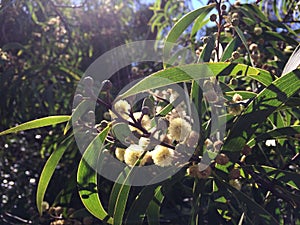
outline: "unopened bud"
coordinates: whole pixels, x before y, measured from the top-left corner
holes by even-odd
[[[238,26],[239,24],[239,19],[237,18],[233,18],[231,22],[232,25],[234,26]]]
[[[216,21],[217,17],[217,15],[216,14],[212,14],[210,17],[210,19],[212,22]]]
[[[252,51],[256,51],[258,47],[258,45],[254,43],[253,43],[249,46],[249,50]]]
[[[236,11],[235,13],[233,13],[231,17],[233,18],[231,19],[239,19],[239,15]]]
[[[88,76],[84,78],[83,81],[84,85],[88,87],[92,87],[94,83],[94,79],[90,76]]]
[[[227,164],[229,161],[229,160],[228,156],[222,153],[216,156],[218,157],[215,158],[215,162],[218,164],[223,165]]]
[[[83,99],[83,96],[80,94],[76,94],[74,97],[73,103],[76,107]]]
[[[254,34],[258,36],[259,35],[261,35],[263,31],[261,27],[255,27],[254,30]]]
[[[242,150],[242,154],[247,156],[248,155],[252,152],[252,148],[249,146],[247,145],[246,144]]]
[[[200,172],[198,166],[199,165],[194,165],[190,166],[187,170],[187,174],[192,177],[198,177],[198,175],[196,175]]]
[[[142,114],[145,115],[149,115],[150,114],[150,110],[148,106],[144,106],[142,109]]]
[[[232,58],[235,60],[239,58],[240,57],[240,53],[238,51],[234,51],[232,54]]]
[[[232,169],[229,174],[229,178],[232,179],[238,179],[240,176],[240,170],[238,169]]]
[[[111,90],[112,86],[112,84],[110,80],[104,80],[102,83],[103,87],[102,85],[102,91],[107,91]]]
[[[213,145],[215,150],[218,151],[220,150],[223,144],[223,142],[219,140],[215,142],[214,143]]]

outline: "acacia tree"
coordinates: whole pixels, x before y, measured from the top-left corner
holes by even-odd
[[[118,97],[118,101],[110,101],[117,91],[113,89],[115,80],[103,82],[104,90],[96,98],[99,103],[95,112],[82,110],[95,97],[90,91],[97,80],[87,75],[82,82],[82,93],[75,97],[75,110],[71,117],[67,116],[48,117],[15,127],[0,134],[5,134],[22,130],[60,123],[76,118],[77,123],[73,123],[73,131],[75,135],[82,131],[95,133],[90,136],[91,142],[85,147],[85,151],[68,184],[52,207],[47,210],[44,195],[50,179],[61,158],[68,158],[68,146],[74,147],[72,134],[51,154],[40,176],[37,193],[37,206],[41,215],[54,217],[53,223],[81,220],[87,224],[87,212],[107,224],[295,224],[299,223],[299,121],[299,50],[298,46],[299,32],[297,26],[299,19],[298,5],[293,1],[276,1],[270,6],[266,0],[251,4],[211,1],[209,5],[183,14],[180,19],[176,18],[185,9],[181,3],[170,1],[165,2],[157,1],[153,6],[152,28],[157,30],[159,39],[167,33],[164,40],[162,69],[146,77]],[[134,179],[133,172],[136,167],[143,168],[155,168],[167,172],[176,168],[176,173],[159,182],[143,187],[128,186],[128,180]],[[124,168],[116,182],[112,182],[99,175],[91,165],[105,162],[106,153],[124,163]],[[70,202],[69,189],[73,190],[76,185],[76,180],[79,194],[86,211],[79,210],[68,215],[66,206],[62,211],[63,204]],[[214,126],[212,116],[217,112],[222,113],[216,120],[222,124],[227,124],[223,133]],[[142,92],[152,95],[133,104],[132,96]],[[170,47],[169,43],[179,43],[195,53],[192,57],[176,45]],[[89,124],[89,116],[99,117],[97,125]],[[203,28],[209,21],[213,23],[203,34]],[[190,110],[187,102],[194,102],[194,111]],[[65,128],[65,133],[70,132],[70,121]],[[184,91],[178,91],[173,84],[178,84]],[[199,123],[195,125],[195,114],[199,119]],[[103,161],[97,161],[96,152]],[[132,71],[137,73],[138,67]]]

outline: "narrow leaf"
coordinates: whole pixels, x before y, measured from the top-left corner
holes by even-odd
[[[154,197],[152,201],[149,204],[147,211],[147,220],[149,225],[159,225],[160,223],[160,211],[161,205],[164,199],[164,196],[161,189],[163,188],[160,186],[156,188]]]
[[[259,70],[249,66],[240,64],[228,63],[220,62],[222,63],[205,63],[184,65],[165,69],[152,74],[152,75],[147,77],[136,84],[131,88],[121,95],[120,94],[120,98],[124,98],[141,92],[144,92],[150,89],[162,87],[175,83],[186,82],[199,79],[207,78],[215,76],[223,76],[250,75],[259,75]]]
[[[262,218],[264,218],[265,224],[274,225],[279,225],[279,222],[264,208],[260,205],[254,201],[248,196],[247,195],[228,184],[219,178],[218,180],[229,190],[231,191],[233,195],[235,195],[238,200],[245,203],[245,204],[249,211],[252,211]]]
[[[58,116],[51,116],[38,119],[34,120],[21,124],[17,126],[1,132],[0,135],[4,135],[21,131],[32,129],[43,127],[53,125],[65,122],[69,120],[70,118],[70,116],[62,115]]]
[[[221,61],[224,61],[230,58],[231,58],[231,56],[233,52],[235,49],[236,44],[237,42],[237,38],[233,38],[227,45],[225,49],[221,58]]]
[[[234,28],[238,35],[242,41],[248,53],[248,58],[252,66],[254,67],[254,64],[252,59],[251,56],[250,58],[251,54],[248,47],[246,39],[244,36],[243,32],[240,30],[238,26],[234,26]]]
[[[165,39],[164,55],[164,59],[168,59],[170,55],[171,51],[171,47],[167,45],[169,44],[167,43],[175,43],[180,36],[195,20],[198,17],[202,14],[206,15],[207,14],[215,7],[215,4],[210,4],[210,5],[199,8],[187,14],[178,21],[172,28],[168,34],[166,40]]]
[[[79,188],[79,194],[82,201],[86,209],[94,216],[101,220],[105,221],[110,224],[112,224],[113,220],[108,214],[103,207],[98,194],[97,179],[97,171],[94,169],[101,154],[104,147],[103,143],[107,136],[110,129],[110,127],[106,127],[102,132],[97,135],[89,145],[84,153],[82,158],[79,164],[77,175],[77,181]]]
[[[239,116],[233,127],[230,132],[224,144],[223,149],[231,151],[240,151],[251,137],[259,126],[277,109],[286,102],[288,101],[288,99],[300,90],[300,70],[296,70],[283,76],[277,79],[273,82],[266,88],[259,93],[249,104],[243,114]]]
[[[67,146],[63,145],[59,147],[50,155],[50,156],[45,164],[45,165],[41,173],[37,188],[36,199],[36,203],[38,210],[39,214],[42,215],[42,201],[43,203],[45,193],[57,165],[62,157],[64,153],[67,148]]]

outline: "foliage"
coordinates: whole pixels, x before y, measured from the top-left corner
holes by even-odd
[[[60,138],[61,145],[55,146],[42,171],[37,189],[37,206],[40,216],[39,223],[50,221],[49,214],[56,221],[73,222],[81,220],[86,224],[90,214],[98,219],[96,223],[119,224],[300,224],[299,141],[299,90],[300,84],[299,55],[299,30],[296,25],[299,20],[299,10],[295,1],[275,1],[270,6],[266,0],[251,4],[234,3],[216,1],[212,4],[188,13],[181,3],[157,1],[153,6],[152,29],[156,27],[159,39],[168,31],[164,44],[164,67],[141,80],[113,101],[109,98],[98,97],[107,107],[103,109],[103,104],[97,106],[99,124],[92,126],[84,122],[89,113],[81,110],[91,100],[90,96],[83,96],[71,117],[82,121],[71,128],[74,134],[83,130],[96,132],[82,156],[73,151],[75,145],[73,134]],[[60,20],[57,25],[59,34],[65,28],[66,37],[54,37],[45,50],[53,52],[54,67],[39,67],[40,61],[32,52],[40,46],[32,45],[25,51],[18,48],[16,54],[28,63],[28,74],[36,74],[37,84],[45,78],[37,76],[42,70],[52,79],[53,85],[63,85],[73,90],[74,80],[81,76],[77,72],[84,69],[98,54],[84,55],[94,50],[91,46],[82,44],[89,51],[82,51],[67,47],[71,43],[90,41],[93,47],[100,44],[91,35],[97,32],[86,28],[86,23],[77,31],[84,36],[75,35],[76,30],[69,33],[68,23]],[[53,202],[53,207],[47,209],[44,196],[51,178],[61,159],[75,160],[71,165],[77,164],[75,171],[67,170],[69,180]],[[70,17],[74,21],[80,17],[72,17],[67,9],[65,17],[60,17],[57,6],[53,5],[49,8],[39,4],[36,13],[28,1],[27,9],[35,26],[30,34],[37,32],[48,32],[49,20],[41,16],[44,10],[55,9],[60,19]],[[165,179],[142,187],[129,185],[134,178],[135,168],[149,168],[149,177],[153,169],[157,176],[175,170],[177,171]],[[125,163],[114,183],[96,173],[108,156]],[[69,117],[58,116],[31,121],[0,133],[5,134],[22,130],[52,125],[66,121]],[[194,62],[186,64],[180,51],[169,47],[168,42],[179,43],[194,52]],[[71,95],[67,90],[62,96],[54,88],[52,108],[62,102]],[[224,135],[213,124],[212,115],[217,112],[221,115],[216,119],[222,125],[227,124]],[[30,81],[20,70],[19,63],[13,64],[13,74],[20,75],[27,86]],[[3,55],[1,63],[2,68],[10,68],[14,58]],[[132,100],[137,93],[149,93],[152,95],[133,105]],[[71,61],[63,61],[66,66],[54,61],[65,54],[75,54]],[[115,33],[104,25],[111,15],[109,10],[102,30],[110,38]],[[91,10],[90,17],[96,16],[93,6],[88,5],[80,10]],[[175,24],[169,22],[171,17],[184,14]],[[202,37],[203,27],[207,22],[210,18],[211,27],[206,27],[206,35]],[[113,96],[116,90],[107,88],[104,96]],[[44,94],[44,85],[41,89],[31,89],[36,95]],[[75,186],[83,205],[79,204],[74,196]],[[179,94],[173,85],[178,84],[185,91]],[[71,126],[69,121],[64,132],[69,135]],[[56,114],[65,114],[65,110],[54,110]],[[195,109],[190,109],[188,102],[193,102]],[[61,51],[57,44],[66,44]],[[46,41],[47,37],[41,34],[40,38]],[[9,70],[2,69],[5,77]],[[8,104],[19,105],[6,99]],[[194,116],[199,117],[199,123],[195,122]],[[7,85],[4,81],[4,88],[10,91]],[[78,70],[69,71],[72,66]],[[86,85],[89,91],[93,85]],[[70,210],[76,204],[76,211]],[[41,115],[36,111],[32,116]]]

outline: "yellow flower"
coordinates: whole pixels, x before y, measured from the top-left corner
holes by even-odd
[[[236,93],[235,93],[232,98],[232,101],[235,102],[235,103],[243,100],[242,96]]]
[[[181,118],[176,118],[172,120],[171,119],[169,129],[169,133],[173,139],[174,139],[177,141],[182,141],[188,137],[191,131],[191,125],[185,120]]]
[[[150,139],[149,138],[141,137],[139,140],[139,145],[144,149],[146,149],[148,146],[150,142]]]
[[[130,166],[133,166],[140,157],[143,154],[144,150],[141,146],[135,144],[131,144],[125,151],[124,158],[126,164]]]
[[[157,145],[151,153],[152,154],[152,158],[154,163],[155,164],[162,167],[170,166],[172,163],[174,155],[174,150],[171,149],[160,145]]]
[[[242,104],[236,104],[238,105],[228,107],[228,112],[233,115],[238,115],[243,111],[244,107]],[[242,96],[236,93],[232,98],[232,102],[235,103],[237,103],[243,100]]]
[[[124,159],[125,149],[117,147],[115,151],[116,158],[120,160],[120,161],[124,161]]]
[[[114,107],[114,109],[122,118],[127,120],[129,118],[129,114],[131,107],[129,103],[125,100],[120,100],[116,102],[113,107]],[[117,118],[117,117],[111,110],[109,111],[112,118],[113,119]]]

